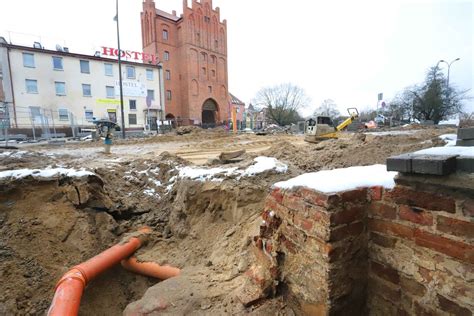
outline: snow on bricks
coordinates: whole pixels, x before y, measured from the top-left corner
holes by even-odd
[[[304,311],[326,314],[375,314],[404,315],[430,313],[435,314],[449,313],[470,316],[474,310],[474,248],[473,241],[474,223],[472,218],[473,200],[468,197],[474,196],[474,180],[461,179],[467,184],[461,189],[437,182],[426,176],[406,177],[400,174],[395,185],[374,182],[364,185],[341,186],[346,190],[323,192],[315,188],[323,184],[310,183],[307,177],[303,183],[292,180],[275,185],[266,199],[259,235],[254,237],[255,253],[260,267],[267,267],[268,273],[258,273],[273,279],[273,283],[267,279],[263,284],[274,284],[270,291],[259,286],[258,296],[253,295],[253,303],[269,296],[282,282],[288,290],[288,295],[296,299]],[[344,181],[343,177],[336,181],[331,179],[331,186],[337,186],[337,181]]]

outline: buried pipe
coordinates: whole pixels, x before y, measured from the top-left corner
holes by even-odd
[[[88,283],[103,272],[117,264],[122,260],[132,255],[143,243],[143,237],[151,232],[150,228],[146,227],[141,229],[127,240],[115,245],[92,258],[74,267],[65,274],[63,276],[56,285],[55,294],[48,312],[48,316],[74,316],[78,314],[81,298],[84,290]]]
[[[131,257],[123,260],[121,262],[122,267],[127,270],[135,273],[164,280],[180,275],[180,270],[181,269],[166,265],[162,266],[154,262],[139,262],[135,257]]]

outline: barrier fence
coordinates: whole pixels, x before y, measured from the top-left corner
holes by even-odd
[[[95,128],[93,123],[86,121],[79,125],[77,118],[74,114],[67,110],[58,110],[47,109],[40,107],[14,107],[10,104],[0,104],[0,140],[25,140],[29,139],[38,140],[49,140],[53,138],[74,137],[79,137],[83,135],[87,135],[85,129],[89,132]]]

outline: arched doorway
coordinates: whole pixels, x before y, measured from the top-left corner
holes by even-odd
[[[165,117],[165,119],[172,128],[176,128],[177,127],[176,120],[174,115],[170,113],[168,113]]]
[[[205,128],[212,128],[216,126],[217,118],[218,106],[216,102],[212,99],[207,99],[204,103],[202,109],[202,127]]]

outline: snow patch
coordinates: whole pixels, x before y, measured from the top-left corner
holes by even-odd
[[[394,131],[376,132],[369,132],[365,133],[366,135],[381,136],[394,136],[407,135],[411,135],[416,133],[417,131],[410,130],[408,131]]]
[[[214,168],[210,169],[198,168],[188,166],[178,170],[180,171],[178,177],[182,178],[186,178],[203,181],[210,180],[214,180],[217,175],[221,174],[225,176],[229,176],[233,174],[237,169],[236,167],[232,168]]]
[[[147,189],[146,189],[142,192],[146,195],[151,196],[155,196],[156,193],[155,189],[151,188]]]
[[[456,146],[457,136],[457,134],[442,134],[444,135],[440,135],[439,138],[446,142],[446,143],[445,147]]]
[[[92,175],[96,175],[94,173],[87,171],[83,169],[80,170],[63,168],[52,168],[48,169],[25,169],[9,170],[0,172],[0,179],[7,179],[11,178],[15,179],[19,179],[31,176],[34,178],[47,178],[58,177],[62,176],[79,178]]]
[[[435,147],[429,148],[414,152],[413,154],[435,155],[450,155],[454,156],[457,155],[461,156],[474,157],[474,147],[457,146],[445,147]]]
[[[261,156],[254,159],[254,164],[243,170],[236,167],[226,168],[219,167],[210,169],[193,167],[189,166],[185,167],[178,167],[179,172],[178,177],[181,178],[185,178],[202,181],[223,181],[223,178],[227,177],[236,176],[237,178],[253,176],[268,171],[273,170],[279,173],[285,173],[289,169],[287,165],[282,163],[273,157],[267,157]],[[171,182],[176,179],[170,179]]]
[[[444,120],[439,122],[438,125],[452,125],[459,126],[460,121],[459,118],[455,118],[455,119]]]
[[[301,175],[286,181],[279,182],[274,185],[275,187],[285,189],[301,186],[325,193],[329,193],[338,192],[355,189],[361,187],[382,186],[391,190],[395,185],[394,178],[397,172],[393,172],[387,171],[385,165],[373,165],[371,166],[360,166],[315,172]]]
[[[275,158],[271,157],[267,157],[261,156],[254,159],[255,163],[255,164],[248,167],[243,173],[244,176],[251,176],[257,174],[262,173],[268,170],[274,170],[279,173],[284,173],[287,171],[288,167],[287,165],[282,163]]]
[[[0,152],[0,158],[6,157],[15,158],[21,158],[26,155],[28,155],[28,152],[26,151],[14,151],[16,152],[8,151],[3,151],[5,152]]]

